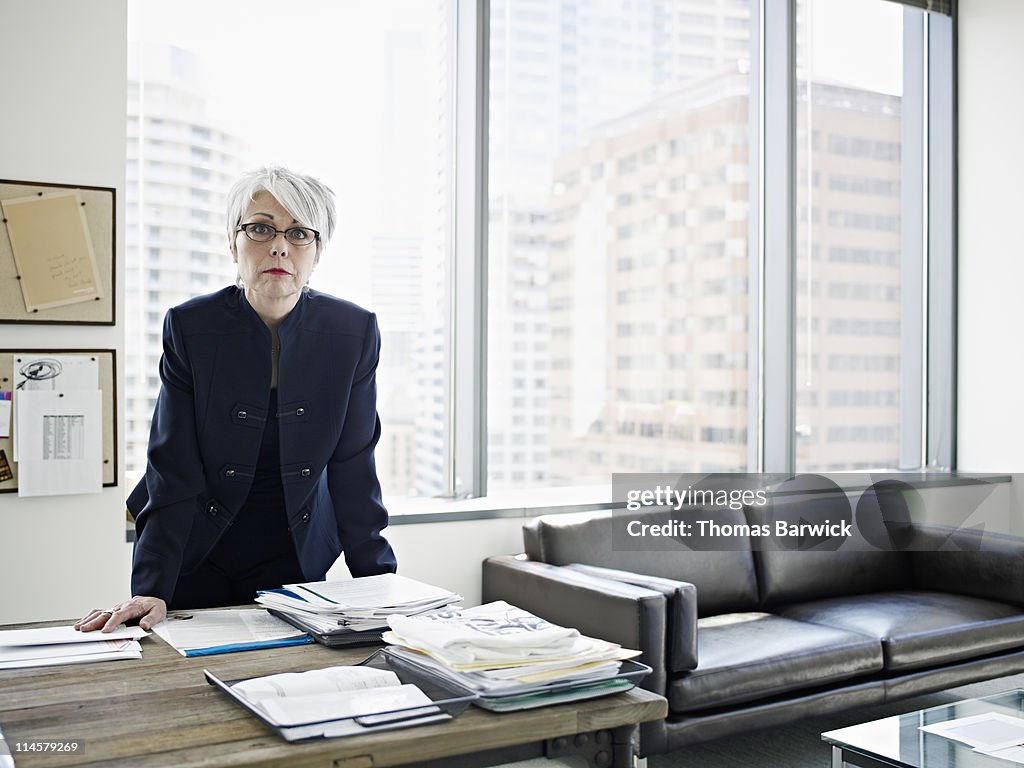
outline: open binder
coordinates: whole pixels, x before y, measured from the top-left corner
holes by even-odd
[[[462,713],[476,697],[475,693],[454,682],[422,674],[415,668],[408,665],[395,665],[386,650],[380,649],[354,667],[366,667],[393,672],[404,686],[415,686],[426,698],[410,706],[374,707],[370,711],[357,712],[341,717],[325,719],[314,716],[305,722],[284,724],[270,716],[266,710],[242,693],[238,684],[260,679],[222,681],[209,670],[203,670],[208,683],[215,686],[288,742],[352,736],[449,720]]]

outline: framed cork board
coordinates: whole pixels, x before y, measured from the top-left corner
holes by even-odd
[[[81,359],[95,366],[94,380],[100,391],[102,439],[102,486],[107,487],[118,486],[117,403],[116,380],[116,350],[110,349],[0,349],[0,397],[11,394],[17,399],[16,389],[28,377],[41,384],[63,365],[67,374],[72,362]],[[18,465],[14,458],[14,436],[19,424],[13,419],[5,436],[0,436],[3,470],[0,474],[0,493],[18,491]],[[34,370],[25,371],[26,363],[36,363]]]
[[[115,321],[115,239],[116,189],[103,187],[58,185],[49,183],[0,180],[0,206],[2,222],[0,229],[0,323],[113,325]]]

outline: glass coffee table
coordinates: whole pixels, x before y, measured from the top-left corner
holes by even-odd
[[[1024,688],[983,698],[971,699],[891,717],[823,733],[821,738],[832,746],[832,768],[842,768],[847,765],[862,768],[894,767],[899,768],[1013,768],[1017,763],[979,753],[963,743],[935,734],[920,730],[920,726],[942,723],[955,719],[991,713],[998,713],[1024,719]]]

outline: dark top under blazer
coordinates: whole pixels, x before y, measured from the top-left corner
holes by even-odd
[[[199,566],[240,509],[251,487],[271,389],[271,334],[239,289],[230,287],[171,308],[165,316],[160,374],[162,383],[152,423],[146,473],[127,501],[136,523],[131,593],[171,599],[179,575]],[[388,522],[375,469],[374,449],[380,435],[375,378],[380,338],[375,315],[353,304],[312,290],[305,292],[279,328],[280,350],[278,396],[281,468],[288,525],[304,575],[310,580],[321,579],[343,550],[352,576],[372,575],[396,570],[395,554],[381,532]]]

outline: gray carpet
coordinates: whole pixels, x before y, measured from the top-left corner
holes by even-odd
[[[648,759],[648,768],[746,768],[754,764],[762,768],[827,768],[830,764],[831,748],[819,739],[822,732],[924,708],[941,705],[963,699],[989,695],[1016,688],[1024,688],[1024,673],[956,688],[875,707],[856,709],[841,713],[803,720],[782,728],[771,729],[692,746]]]
[[[827,768],[830,764],[830,748],[819,739],[822,732],[924,708],[941,705],[963,699],[989,695],[1015,688],[1024,688],[1024,673],[904,700],[895,703],[803,720],[788,726],[760,731],[687,747],[675,752],[648,758],[647,768],[749,768],[754,765],[764,768]],[[541,759],[511,764],[507,768],[554,768],[578,766],[578,762]]]

